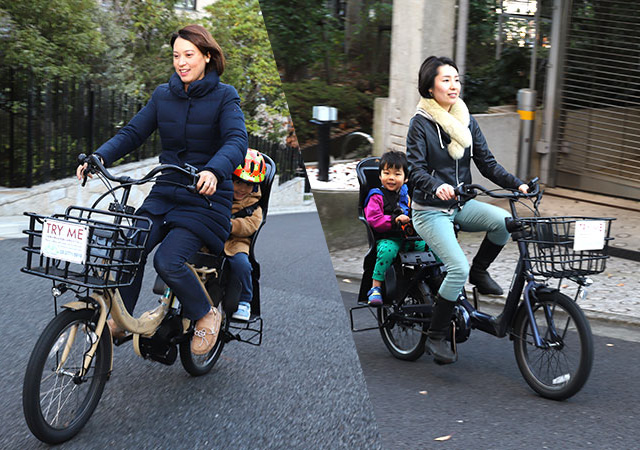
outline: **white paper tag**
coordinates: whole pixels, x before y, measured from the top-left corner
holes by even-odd
[[[575,233],[573,251],[591,250],[602,250],[605,242],[606,226],[606,221],[598,220],[584,220],[575,222]]]
[[[88,236],[89,232],[87,225],[78,224],[50,219],[45,219],[43,226],[41,245],[41,254],[45,256],[69,262],[81,264],[85,262]]]

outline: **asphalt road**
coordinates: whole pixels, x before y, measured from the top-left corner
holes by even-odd
[[[562,403],[541,398],[528,387],[517,367],[511,341],[497,338],[475,330],[468,341],[459,345],[459,361],[449,366],[439,366],[426,354],[414,363],[394,359],[386,348],[377,330],[353,333],[384,448],[392,449],[443,448],[530,449],[566,449],[583,448],[606,449],[638,448],[640,409],[640,343],[603,336],[595,336],[595,358],[591,375],[585,387],[576,395]],[[356,304],[356,293],[342,292],[344,303],[347,310]],[[355,317],[359,327],[376,323],[363,312]]]
[[[66,449],[109,448],[114,449],[189,448],[380,448],[380,440],[367,391],[317,213],[270,216],[257,244],[256,255],[262,266],[262,313],[265,331],[261,348],[235,342],[228,343],[211,374],[198,378],[190,377],[177,361],[172,367],[144,360],[135,355],[130,345],[115,348],[114,371],[96,411],[81,433],[61,447]],[[40,333],[54,314],[49,281],[20,273],[19,268],[24,264],[23,239],[0,241],[1,268],[0,361],[0,449],[44,448],[30,433],[22,415],[22,382],[29,355]],[[147,295],[136,310],[137,315],[156,301],[149,288],[154,276],[146,276]]]

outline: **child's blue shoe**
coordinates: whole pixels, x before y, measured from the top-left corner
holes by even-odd
[[[247,302],[239,302],[238,308],[236,312],[233,313],[232,318],[236,320],[244,321],[248,321],[250,319],[251,313],[251,308],[249,303]]]
[[[382,294],[381,289],[380,287],[374,287],[369,290],[367,294],[368,300],[368,304],[371,306],[382,306],[383,302]]]

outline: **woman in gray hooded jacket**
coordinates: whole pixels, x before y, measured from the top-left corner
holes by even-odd
[[[486,271],[509,239],[504,219],[509,216],[508,211],[473,199],[463,204],[454,195],[454,186],[471,183],[471,161],[486,178],[505,188],[516,188],[523,192],[527,192],[527,185],[504,169],[494,158],[475,119],[471,117],[465,104],[459,97],[460,85],[458,70],[454,61],[448,58],[431,56],[424,61],[419,71],[419,90],[421,97],[416,114],[411,120],[407,137],[407,154],[409,165],[410,183],[413,187],[412,214],[415,229],[445,264],[447,274],[439,290],[428,335],[427,347],[439,363],[453,363],[457,358],[445,340],[455,303],[468,277],[481,294],[500,295],[504,292]],[[454,222],[464,231],[485,231],[486,235],[473,261],[471,268],[455,236]]]

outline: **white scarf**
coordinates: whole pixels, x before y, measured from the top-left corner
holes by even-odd
[[[435,99],[429,99],[421,97],[417,107],[419,113],[429,118],[442,128],[450,136],[451,140],[448,146],[448,153],[455,161],[463,157],[466,148],[472,145],[472,136],[469,128],[470,118],[468,109],[462,99],[458,98],[449,111],[447,111],[438,104]]]

